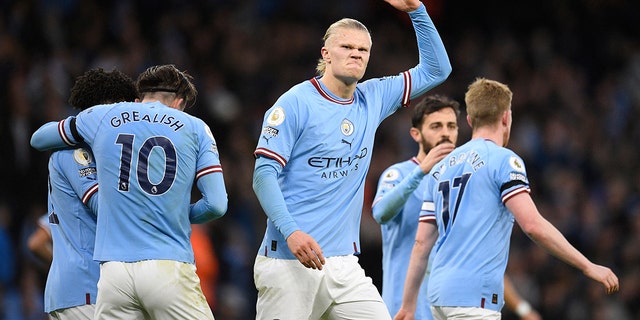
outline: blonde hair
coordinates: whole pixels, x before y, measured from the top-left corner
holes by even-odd
[[[354,19],[348,18],[344,18],[335,22],[327,29],[323,38],[323,45],[326,45],[327,40],[335,33],[336,29],[344,28],[351,29],[360,30],[365,32],[370,33],[366,26],[360,22]],[[326,61],[321,57],[318,61],[316,68],[317,74],[323,76],[326,70]]]
[[[470,84],[465,95],[465,100],[467,113],[471,120],[472,127],[475,128],[493,125],[498,121],[504,112],[510,109],[512,98],[512,93],[508,86],[500,82],[483,78],[477,78],[474,82]]]

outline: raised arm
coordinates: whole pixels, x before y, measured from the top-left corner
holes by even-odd
[[[411,18],[416,35],[419,58],[419,63],[409,71],[409,77],[411,78],[410,99],[417,97],[437,86],[446,80],[452,71],[452,67],[444,45],[440,36],[431,18],[427,13],[426,7],[419,1],[391,1],[399,3],[409,3],[413,4],[416,2],[420,4],[415,10],[409,12],[409,17]]]
[[[398,10],[406,12],[410,12],[415,10],[422,4],[421,1],[417,0],[384,0]]]

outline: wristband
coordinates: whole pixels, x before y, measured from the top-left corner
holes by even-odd
[[[531,306],[527,301],[522,300],[517,306],[515,310],[515,312],[519,317],[523,317],[530,313],[532,311],[532,307]]]

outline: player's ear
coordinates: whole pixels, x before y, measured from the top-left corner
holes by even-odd
[[[183,98],[176,97],[173,101],[171,105],[172,108],[184,111],[186,104],[185,99]]]
[[[472,121],[469,115],[467,115],[466,118],[467,122],[471,128],[473,128]]]
[[[325,62],[329,62],[330,61],[329,54],[329,50],[325,47],[323,46],[321,49],[321,54],[322,58]]]
[[[510,110],[505,110],[502,115],[501,122],[503,126],[509,126],[510,120]]]
[[[414,141],[419,143],[421,140],[421,131],[414,127],[411,127],[409,132],[411,137],[412,137]]]

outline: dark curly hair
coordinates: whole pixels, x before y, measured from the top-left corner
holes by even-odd
[[[113,103],[125,101],[134,101],[138,96],[135,84],[130,77],[118,70],[106,71],[101,68],[96,68],[88,71],[77,78],[71,90],[68,102],[73,107],[82,110],[86,109],[95,105]]]
[[[193,77],[184,71],[180,71],[172,64],[154,66],[147,69],[139,75],[136,82],[137,88],[142,99],[147,93],[164,92],[173,93],[178,97],[184,98],[185,103],[185,108],[192,106],[195,102],[197,94],[197,90],[192,82]]]

